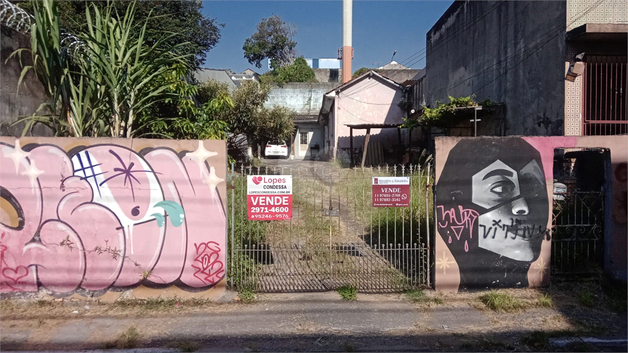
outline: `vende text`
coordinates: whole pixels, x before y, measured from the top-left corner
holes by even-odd
[[[255,196],[251,195],[250,197],[251,203],[255,206],[286,206],[290,205],[290,196]]]

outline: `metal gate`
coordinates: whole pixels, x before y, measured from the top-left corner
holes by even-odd
[[[554,194],[553,211],[552,252],[552,274],[566,279],[571,275],[578,275],[573,278],[583,279],[582,275],[600,275],[603,267],[604,251],[605,192],[606,187],[605,164],[609,160],[608,151],[601,149],[574,149],[570,151],[561,149],[562,158],[555,158],[554,174],[561,184],[562,192]]]
[[[310,162],[299,165],[232,168],[229,177],[229,255],[228,284],[234,289],[246,288],[260,292],[297,292],[334,290],[347,284],[363,292],[401,291],[429,284],[429,236],[433,227],[429,220],[433,216],[431,182],[432,165],[419,166],[348,169],[327,162]],[[248,221],[247,216],[247,175],[292,175],[293,193],[293,219],[284,221]],[[410,208],[375,208],[371,206],[371,180],[378,176],[410,176]]]

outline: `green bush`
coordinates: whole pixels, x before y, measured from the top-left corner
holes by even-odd
[[[481,296],[480,295],[480,299],[486,306],[495,311],[501,311],[510,312],[520,310],[525,308],[526,304],[522,301],[507,293],[503,293],[496,291],[491,291]]]
[[[343,300],[352,301],[358,300],[357,299],[357,291],[355,287],[351,285],[345,285],[343,286],[338,288],[337,291],[340,295]]]

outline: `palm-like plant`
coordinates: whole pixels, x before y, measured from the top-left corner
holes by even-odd
[[[64,36],[59,25],[59,17],[56,1],[52,0],[32,1],[35,20],[31,30],[31,48],[18,49],[10,56],[22,56],[22,52],[30,52],[33,65],[24,65],[18,85],[29,71],[33,70],[43,85],[49,98],[34,115],[21,120],[27,122],[24,133],[38,121],[54,129],[55,135],[133,137],[136,117],[157,102],[177,95],[167,88],[173,84],[167,80],[158,80],[176,64],[186,65],[184,59],[190,55],[177,54],[178,50],[188,43],[181,43],[167,47],[163,44],[175,35],[166,33],[157,41],[149,45],[145,39],[147,18],[137,32],[138,23],[134,23],[135,2],[129,5],[123,16],[118,15],[111,1],[102,13],[93,3],[87,9],[87,31],[78,35],[82,49],[71,57],[69,45],[64,45]],[[49,114],[38,115],[45,107],[49,108]]]
[[[100,88],[100,113],[106,115],[111,137],[133,137],[136,116],[157,102],[168,98],[176,94],[168,90],[172,82],[161,80],[174,64],[186,65],[184,59],[189,56],[176,54],[177,50],[187,43],[180,43],[164,49],[163,43],[177,34],[166,34],[150,46],[145,44],[146,20],[137,35],[133,35],[133,29],[138,25],[133,22],[135,7],[135,2],[128,7],[123,17],[118,16],[113,6],[109,6],[102,14],[94,4],[87,10],[88,32],[81,35],[87,44],[88,54],[85,58],[96,73],[93,77]],[[158,59],[147,59],[155,53],[160,54],[151,57]]]

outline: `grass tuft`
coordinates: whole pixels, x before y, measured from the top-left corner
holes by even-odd
[[[116,347],[120,349],[129,349],[136,348],[140,337],[139,333],[135,327],[131,326],[121,333],[118,338],[116,342]]]
[[[429,299],[428,298],[425,293],[421,290],[407,290],[405,294],[408,299],[413,302],[424,302]]]
[[[553,302],[551,297],[546,293],[537,298],[537,302],[536,303],[538,307],[548,308],[552,308],[553,306]]]
[[[425,293],[423,290],[419,289],[420,290],[409,290],[405,292],[407,298],[411,301],[417,303],[432,303],[432,302],[439,305],[443,304],[443,302],[442,298],[436,297],[431,298],[427,295]]]
[[[244,303],[249,303],[253,302],[256,298],[255,292],[249,289],[245,288],[244,288],[239,291],[239,296],[240,300]]]
[[[343,300],[345,300],[352,301],[357,300],[357,291],[355,287],[351,285],[345,285],[343,286],[338,288],[337,291],[340,295]]]
[[[545,332],[539,331],[535,331],[530,334],[522,338],[522,342],[527,345],[536,349],[541,349],[547,347],[549,344],[549,335]]]
[[[510,294],[496,291],[491,291],[479,297],[481,301],[489,308],[495,311],[502,311],[509,312],[521,310],[526,308],[526,303],[521,300],[516,298]]]
[[[582,290],[578,295],[578,300],[581,305],[588,307],[592,307],[594,306],[596,301],[596,297],[594,293],[592,291],[588,290]]]

